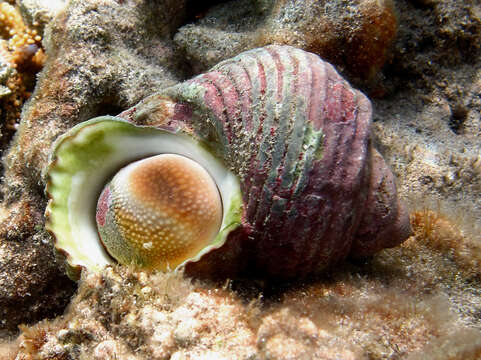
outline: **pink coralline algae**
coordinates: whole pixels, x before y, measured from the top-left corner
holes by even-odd
[[[370,143],[371,105],[366,96],[354,89],[328,64],[315,55],[289,46],[269,46],[248,51],[220,63],[208,72],[152,96],[120,115],[130,121],[155,123],[159,126],[185,131],[205,142],[240,178],[243,204],[242,224],[230,234],[225,245],[207,254],[199,261],[187,265],[187,271],[211,273],[218,269],[240,268],[277,277],[297,277],[320,270],[339,262],[349,256],[367,256],[387,247],[396,246],[408,237],[411,231],[406,209],[398,199],[393,175],[381,156]],[[170,112],[159,108],[174,108]]]

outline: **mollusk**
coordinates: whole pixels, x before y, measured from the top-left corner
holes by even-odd
[[[79,124],[58,139],[54,145],[48,169],[47,192],[50,198],[46,213],[48,230],[54,235],[57,249],[66,254],[70,270],[86,267],[95,271],[116,260],[122,263],[162,269],[184,267],[191,272],[227,275],[242,271],[284,278],[303,276],[330,266],[350,256],[367,256],[383,248],[395,246],[408,237],[411,231],[406,210],[398,199],[393,175],[378,152],[372,147],[370,135],[371,107],[368,99],[342,79],[332,66],[313,54],[287,46],[270,46],[248,51],[220,63],[208,72],[157,93],[116,117],[101,117]],[[168,169],[165,164],[155,171],[151,157],[161,154],[198,168],[191,170]],[[149,170],[137,170],[143,177],[129,170],[146,157]]]

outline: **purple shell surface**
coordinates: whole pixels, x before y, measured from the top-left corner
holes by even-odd
[[[248,51],[219,64],[206,73],[150,97],[121,115],[131,121],[156,123],[160,126],[186,131],[205,142],[240,179],[244,205],[242,225],[231,234],[223,247],[205,255],[199,262],[188,264],[187,271],[211,272],[215,269],[241,268],[278,277],[297,277],[323,269],[350,256],[365,256],[400,243],[411,233],[407,212],[398,199],[393,175],[378,152],[372,147],[370,134],[371,106],[365,95],[354,89],[330,65],[313,54],[287,46],[269,46]],[[170,110],[161,109],[170,101]]]

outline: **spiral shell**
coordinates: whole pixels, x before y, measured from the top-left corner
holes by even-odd
[[[240,220],[226,233],[226,241],[183,263],[189,271],[213,273],[221,269],[232,269],[285,278],[302,276],[325,268],[350,256],[367,256],[383,248],[397,245],[409,236],[410,228],[407,213],[398,199],[393,175],[370,141],[371,106],[369,100],[340,77],[332,66],[313,54],[287,46],[270,46],[248,51],[219,64],[206,73],[155,94],[119,116],[135,124],[148,125],[186,135],[199,142],[231,172],[239,179],[242,199]],[[55,227],[49,229],[56,235]]]

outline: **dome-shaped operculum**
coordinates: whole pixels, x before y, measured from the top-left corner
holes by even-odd
[[[185,157],[175,154],[161,154],[134,162],[121,169],[104,189],[98,201],[96,217],[100,237],[109,254],[121,263],[129,263],[133,261],[139,266],[164,270],[176,267],[186,259],[194,257],[215,238],[220,228],[222,217],[222,204],[215,182],[206,170],[196,162]]]
[[[46,212],[47,220],[46,228],[54,235],[57,249],[67,256],[69,275],[74,278],[78,277],[80,268],[84,267],[95,272],[114,262],[112,257],[124,264],[134,264],[151,268],[173,269],[187,262],[199,260],[202,255],[223,244],[228,234],[240,224],[242,202],[238,179],[198,141],[184,133],[175,133],[155,128],[137,126],[115,117],[100,117],[77,125],[57,140],[53,148],[48,169],[47,193],[50,199]],[[127,242],[116,243],[118,235],[110,234],[113,228],[129,233]],[[127,204],[119,213],[106,211]],[[100,210],[97,214],[98,227],[96,221],[97,203]],[[100,240],[99,232],[102,236],[104,245]],[[127,195],[123,192],[128,188]]]

